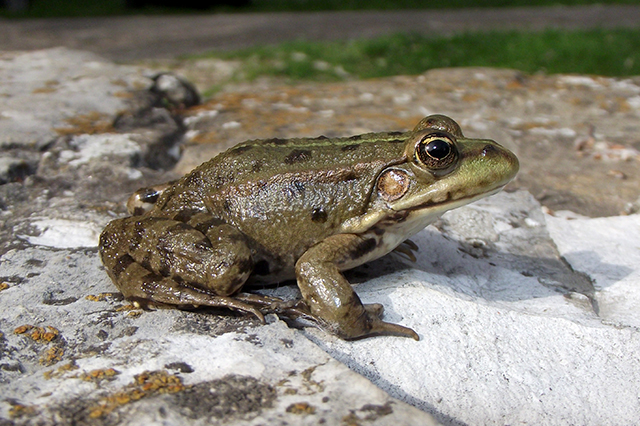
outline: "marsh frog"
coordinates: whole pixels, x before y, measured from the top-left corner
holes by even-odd
[[[131,216],[110,222],[100,237],[100,253],[108,274],[126,298],[148,305],[201,306],[225,307],[251,313],[263,319],[261,309],[278,300],[240,291],[255,282],[274,283],[296,278],[303,299],[296,308],[307,313],[326,329],[345,339],[354,339],[377,335],[395,335],[419,338],[413,330],[381,320],[383,308],[380,304],[363,305],[342,272],[380,257],[394,250],[410,254],[415,246],[403,242],[449,210],[497,192],[516,175],[519,165],[514,154],[492,140],[465,138],[458,124],[447,116],[433,115],[421,120],[411,132],[372,133],[342,138],[308,138],[255,140],[241,143],[201,165],[179,180],[165,186],[162,190],[144,189],[135,194],[130,201]]]

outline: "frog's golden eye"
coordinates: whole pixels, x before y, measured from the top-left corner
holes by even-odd
[[[435,171],[439,171],[446,169],[454,163],[458,156],[458,153],[453,138],[447,134],[438,132],[439,133],[430,133],[421,139],[416,146],[415,154],[417,160],[429,169]]]

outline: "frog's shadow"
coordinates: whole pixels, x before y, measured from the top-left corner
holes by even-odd
[[[600,255],[593,251],[577,251],[568,254],[575,264],[590,265],[590,271],[598,271],[597,290],[592,278],[585,273],[574,270],[566,260],[556,252],[557,257],[537,256],[511,252],[492,243],[479,244],[476,240],[470,242],[449,237],[433,229],[426,229],[417,236],[416,241],[419,248],[416,261],[412,262],[397,254],[393,253],[347,272],[345,276],[354,284],[363,283],[386,276],[418,272],[418,278],[411,281],[434,281],[438,285],[447,287],[454,292],[491,301],[513,301],[533,299],[558,293],[568,295],[573,292],[585,295],[594,303],[594,292],[612,285],[630,274],[633,270],[625,266],[603,262]]]
[[[394,290],[386,282],[385,277],[394,277],[392,281],[401,285],[404,276],[413,285],[425,285],[446,288],[452,292],[489,301],[501,301],[512,302],[543,297],[556,294],[568,296],[573,292],[583,294],[589,299],[597,315],[598,309],[594,296],[596,291],[592,278],[586,274],[575,270],[561,257],[539,257],[509,252],[490,243],[478,246],[478,241],[470,242],[449,237],[433,229],[426,229],[415,238],[419,248],[416,261],[412,262],[403,255],[394,252],[368,263],[344,272],[345,278],[351,283],[358,294],[376,292],[375,302],[383,304],[387,309],[387,313],[394,317],[393,306],[388,294]],[[592,265],[593,269],[607,271],[607,280],[598,279],[599,289],[613,284],[633,271],[623,266],[604,263],[598,254],[592,251],[571,252],[572,259]],[[300,300],[301,296],[294,279],[276,284],[253,287],[248,290],[288,300]]]

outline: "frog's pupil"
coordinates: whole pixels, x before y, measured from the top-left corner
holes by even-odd
[[[449,144],[445,140],[437,139],[432,141],[426,146],[426,150],[429,156],[436,159],[443,159],[449,155],[451,151]]]

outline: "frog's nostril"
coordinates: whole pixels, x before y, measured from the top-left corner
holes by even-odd
[[[487,144],[483,147],[481,155],[484,156],[496,153],[497,151],[496,147],[493,145],[491,144]]]

